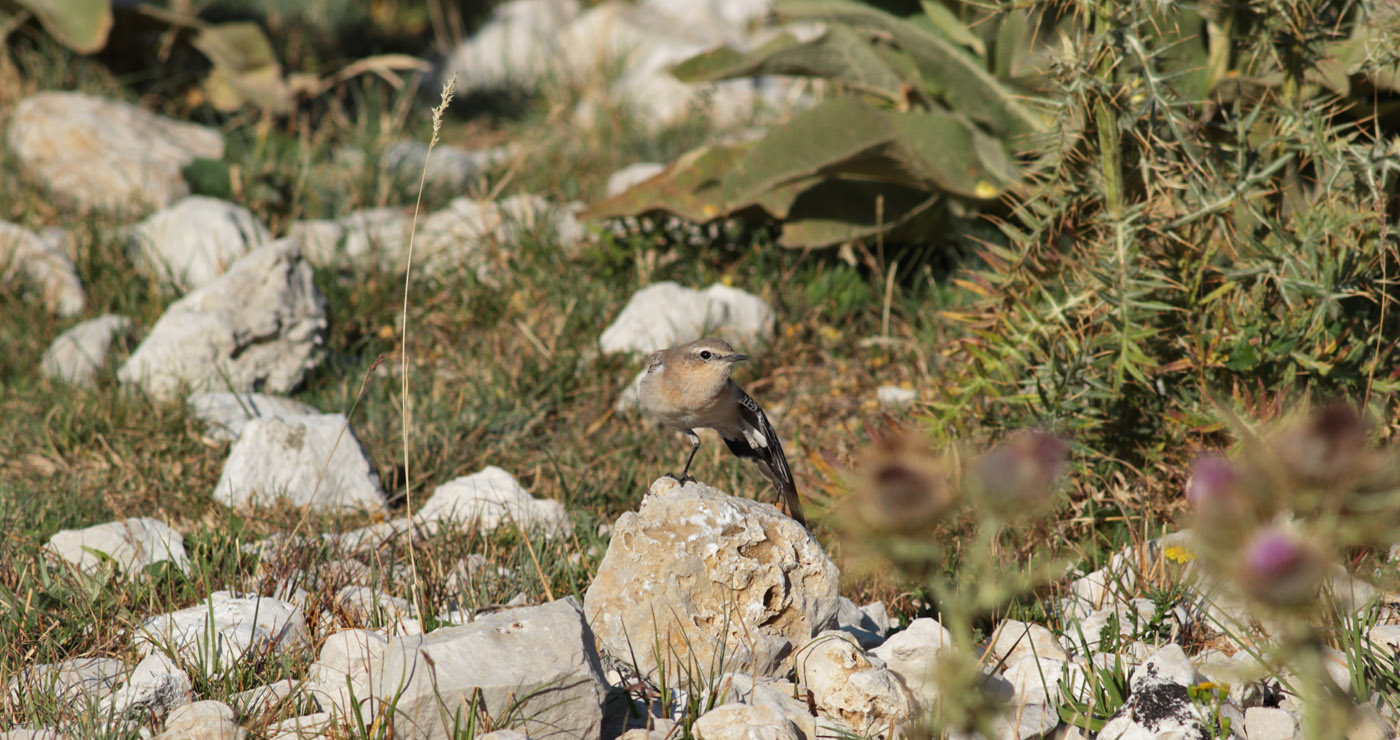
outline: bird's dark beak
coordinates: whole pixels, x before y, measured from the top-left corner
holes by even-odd
[[[751,357],[747,355],[739,353],[736,353],[731,355],[727,358],[731,363],[735,362],[739,362],[746,361],[751,359]]]

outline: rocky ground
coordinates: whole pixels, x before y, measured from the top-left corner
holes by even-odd
[[[251,561],[253,572],[187,598],[182,608],[86,626],[107,634],[103,653],[27,665],[3,679],[11,722],[0,738],[233,738],[372,737],[797,739],[919,736],[932,728],[961,737],[1241,738],[1283,740],[1308,733],[1306,666],[1279,662],[1260,649],[1288,629],[1248,610],[1243,596],[1198,564],[1190,531],[1171,533],[1119,550],[1097,571],[1068,573],[1035,622],[1000,618],[975,641],[960,641],[934,617],[900,618],[879,601],[860,606],[840,594],[844,582],[826,543],[772,507],[705,484],[656,479],[634,510],[582,533],[579,512],[518,482],[525,472],[491,465],[427,488],[410,503],[390,496],[359,438],[352,410],[315,407],[296,396],[310,372],[323,368],[331,305],[315,277],[328,271],[357,274],[404,265],[412,238],[414,269],[427,278],[463,267],[485,287],[502,279],[499,252],[542,238],[571,260],[605,228],[580,222],[581,203],[529,194],[456,198],[414,220],[412,207],[385,206],[290,222],[276,233],[239,203],[191,193],[183,168],[226,153],[220,131],[91,94],[50,91],[28,95],[9,112],[3,139],[20,169],[75,214],[151,206],[120,230],[135,275],[170,300],[155,321],[108,313],[73,323],[44,352],[38,373],[81,394],[113,371],[121,389],[158,406],[183,405],[199,423],[198,440],[223,459],[206,504],[251,515],[278,509],[359,522],[342,530],[295,526],[243,543],[229,557]],[[447,60],[462,93],[563,74],[598,75],[614,49],[629,47],[628,65],[604,90],[638,120],[660,128],[707,106],[717,122],[762,105],[798,105],[809,90],[775,80],[693,89],[666,75],[667,66],[718,43],[762,44],[761,3],[597,3],[515,0]],[[598,355],[628,358],[711,333],[746,348],[775,340],[778,307],[732,285],[647,281],[589,341]],[[1400,597],[1338,567],[1322,596],[1357,638],[1349,646],[1321,648],[1325,693],[1346,705],[1345,723],[1326,730],[1353,740],[1397,737],[1395,703],[1359,689],[1362,666],[1394,677],[1400,657]],[[202,583],[183,532],[148,511],[51,534],[43,544],[45,576],[99,590],[164,578]],[[0,222],[3,286],[28,286],[30,303],[66,320],[90,315],[74,233]],[[511,146],[466,149],[438,146],[428,161],[427,180],[444,189],[515,156]],[[528,554],[508,567],[478,553],[419,564],[421,543],[464,537],[508,541]],[[424,145],[402,141],[386,151],[380,167],[412,174],[424,167]],[[544,572],[571,558],[597,562],[557,594]],[[876,389],[877,408],[896,409],[917,399],[917,391],[890,383]],[[950,728],[941,712],[952,705],[982,705],[979,722]],[[613,175],[610,191],[653,175],[660,165],[641,162]],[[636,426],[634,384],[617,392],[610,412]],[[957,658],[978,665],[978,681],[957,683],[941,669]],[[24,617],[32,607],[17,597],[0,608],[0,618]],[[393,379],[402,371],[389,361],[371,371]],[[597,100],[583,99],[577,114],[600,110]]]

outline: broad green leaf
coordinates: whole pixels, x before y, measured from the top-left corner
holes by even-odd
[[[109,0],[9,0],[13,3],[31,12],[54,38],[67,47],[81,54],[89,54],[101,50],[105,45],[114,20]]]
[[[274,113],[285,113],[292,109],[292,95],[282,75],[282,69],[265,34],[256,23],[235,22],[203,27],[191,42],[215,65],[206,83],[206,90],[214,106],[226,110],[240,107],[244,101]]]
[[[695,223],[704,223],[727,214],[728,210],[721,198],[719,185],[723,176],[742,155],[747,145],[732,146],[705,146],[685,154],[655,176],[617,195],[592,205],[581,215],[588,219],[599,219],[636,215],[657,211],[667,211]]]
[[[967,197],[994,198],[1011,179],[1005,156],[989,166],[980,152],[997,143],[986,139],[965,122],[948,113],[927,111],[897,112],[879,109],[853,98],[831,98],[770,131],[750,147],[723,179],[723,200],[732,203],[755,202],[763,193],[798,180],[815,176],[852,175],[929,191],[940,190]]]
[[[917,25],[868,5],[850,0],[779,0],[774,8],[781,17],[792,19],[821,19],[844,22],[857,26],[877,29],[890,35],[896,44],[915,58],[923,75],[925,84],[934,86],[954,110],[987,125],[999,133],[1017,135],[1044,130],[1045,123],[992,75],[981,62],[965,53],[950,41]]]
[[[979,37],[974,33],[946,6],[936,0],[922,0],[921,4],[924,12],[925,18],[934,32],[940,33],[953,42],[967,47],[979,57],[985,57],[986,53],[985,45]]]
[[[997,31],[994,66],[995,73],[999,79],[1009,81],[1020,77],[1022,73],[1020,61],[1024,58],[1031,39],[1032,26],[1030,16],[1025,10],[1013,9],[1002,15]]]
[[[726,46],[693,57],[672,68],[671,73],[684,82],[701,82],[762,75],[786,75],[822,78],[845,84],[853,88],[895,100],[900,100],[906,78],[901,73],[913,72],[912,65],[904,70],[892,69],[882,55],[876,53],[870,42],[845,26],[833,26],[819,37],[807,42],[800,42],[787,33],[754,50],[743,53]]]

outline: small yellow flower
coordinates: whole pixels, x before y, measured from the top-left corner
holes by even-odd
[[[974,195],[979,198],[988,199],[993,198],[998,196],[1000,192],[998,188],[989,182],[983,180],[977,182],[974,188]]]
[[[822,325],[819,329],[819,333],[825,338],[834,341],[840,339],[842,335],[840,331],[830,325]]]
[[[395,338],[395,331],[392,326],[386,325],[382,325],[376,332],[378,337],[384,340],[391,340]]]
[[[718,207],[712,204],[704,204],[701,209],[703,215],[707,218],[715,218],[719,213]]]
[[[1169,560],[1181,564],[1189,562],[1195,559],[1195,555],[1185,548],[1178,546],[1169,546],[1164,549],[1163,555]]]

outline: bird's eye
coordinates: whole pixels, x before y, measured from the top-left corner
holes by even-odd
[[[708,360],[712,358],[712,354],[709,350],[704,350],[699,353],[700,358],[704,360]]]

